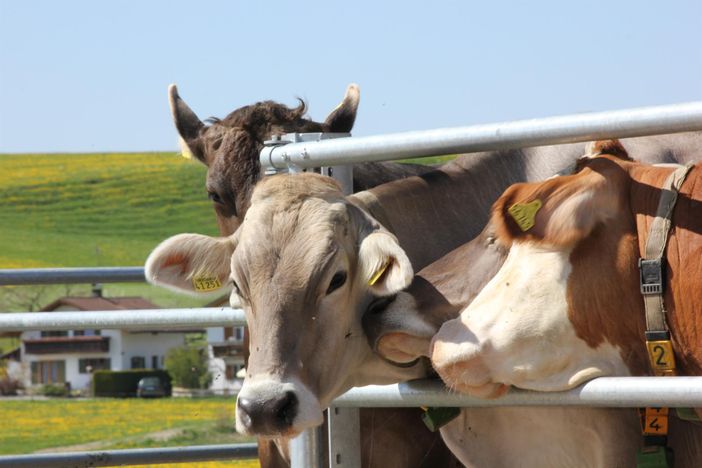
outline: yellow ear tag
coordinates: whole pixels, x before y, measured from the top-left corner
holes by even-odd
[[[383,274],[384,274],[391,262],[390,258],[383,263],[383,264],[372,276],[368,281],[368,286],[373,286]]]
[[[518,225],[521,230],[525,232],[532,228],[535,223],[535,215],[542,206],[541,200],[537,199],[533,201],[525,204],[518,203],[511,206],[508,211]]]
[[[192,282],[195,289],[200,292],[204,292],[213,291],[220,288],[221,284],[218,277],[213,275],[206,274],[201,276],[193,277]]]

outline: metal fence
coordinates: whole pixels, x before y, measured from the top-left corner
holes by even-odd
[[[508,123],[360,138],[291,143],[266,147],[261,153],[262,166],[276,168],[299,168],[407,158],[414,157],[573,142],[614,137],[627,137],[702,130],[702,101],[684,104],[522,121]],[[550,393],[514,390],[498,400],[482,400],[446,391],[439,381],[422,381],[386,386],[371,386],[353,389],[335,400],[329,411],[329,467],[360,466],[360,447],[358,407],[470,406],[555,405],[634,407],[645,406],[702,407],[702,377],[628,377],[595,379],[571,391]],[[26,313],[0,313],[0,331],[80,329],[153,329],[231,326],[245,323],[242,311],[229,308],[179,309],[126,311]],[[180,447],[173,449],[148,449],[0,457],[0,466],[115,466],[121,464],[160,463],[253,457],[256,449],[250,445]],[[0,270],[0,285],[144,281],[143,268],[90,268],[15,270]],[[295,439],[291,449],[292,467],[318,467],[323,463],[320,458],[322,439],[320,430],[310,430]]]

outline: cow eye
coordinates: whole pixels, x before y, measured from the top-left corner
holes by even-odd
[[[339,288],[346,282],[347,277],[347,273],[343,271],[335,273],[331,280],[326,293],[327,295]]]
[[[219,204],[223,204],[223,200],[221,198],[218,193],[210,191],[208,193],[208,198],[215,203]]]

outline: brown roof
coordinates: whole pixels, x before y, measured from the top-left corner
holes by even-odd
[[[42,312],[49,312],[54,311],[62,306],[66,306],[73,307],[82,311],[100,311],[123,310],[156,309],[161,308],[153,303],[141,297],[112,297],[92,296],[90,297],[63,297],[56,300],[41,309]],[[206,331],[203,329],[179,329],[154,329],[130,330],[129,333],[200,333]]]
[[[53,311],[62,306],[67,306],[86,311],[107,310],[144,309],[157,309],[160,307],[147,300],[139,297],[64,297],[56,300],[41,309],[42,312]]]

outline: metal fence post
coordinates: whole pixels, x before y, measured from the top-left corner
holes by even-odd
[[[361,466],[361,445],[359,408],[348,408],[330,407],[328,411],[329,439],[329,468],[355,468]]]
[[[291,468],[322,468],[323,464],[321,453],[322,453],[322,431],[321,427],[306,430],[298,436],[290,441],[290,450]]]

